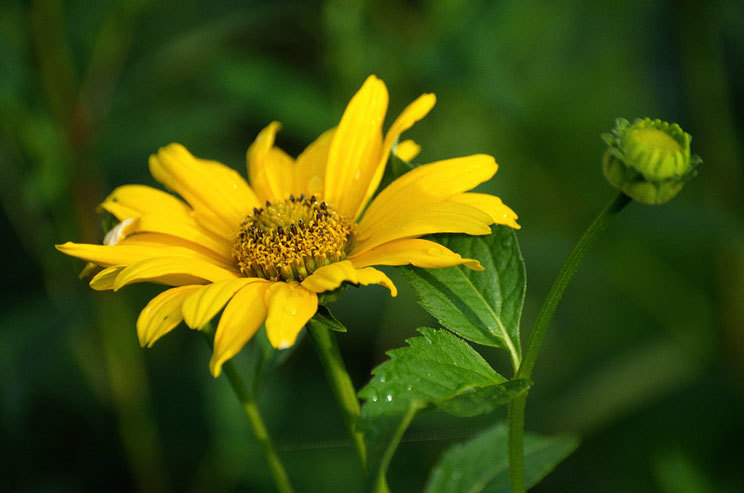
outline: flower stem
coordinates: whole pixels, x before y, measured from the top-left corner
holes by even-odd
[[[249,392],[244,382],[231,361],[227,361],[223,366],[222,369],[238,399],[245,413],[249,420],[255,436],[260,443],[266,460],[276,487],[278,492],[283,493],[291,493],[293,490],[286,472],[275,450],[264,422],[260,414],[256,399]]]
[[[546,331],[558,305],[568,285],[575,274],[579,265],[600,234],[607,226],[610,220],[626,206],[631,202],[631,198],[620,192],[605,208],[585,232],[570,254],[561,268],[538,314],[528,339],[523,359],[514,378],[531,378],[537,356]],[[516,493],[526,492],[523,447],[524,419],[527,395],[523,394],[510,402],[508,415],[509,437],[508,441],[510,468],[511,492]]]
[[[259,410],[255,396],[251,394],[232,361],[228,361],[222,365],[222,371],[228,380],[249,421],[254,434],[261,446],[276,488],[279,493],[292,493],[293,489],[283,465],[273,445],[272,441]],[[212,345],[213,335],[213,327],[209,324],[202,329],[202,333],[210,346]]]
[[[313,319],[308,322],[307,327],[332,390],[343,416],[344,422],[351,438],[357,455],[365,475],[367,474],[367,465],[366,448],[363,438],[363,434],[357,431],[356,427],[360,412],[360,405],[350,377],[341,356],[335,336],[327,327]]]

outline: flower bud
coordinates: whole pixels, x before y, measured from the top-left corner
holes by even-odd
[[[615,128],[610,133],[601,135],[608,147],[603,158],[603,172],[609,182],[634,200],[648,204],[662,204],[674,197],[681,189],[685,182],[696,175],[696,169],[702,162],[698,156],[691,155],[690,148],[691,136],[683,131],[677,124],[672,124],[656,119],[645,118],[636,120],[632,125],[626,119],[617,119]]]

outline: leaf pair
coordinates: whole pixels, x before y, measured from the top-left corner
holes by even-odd
[[[513,232],[507,228],[497,227],[488,237],[472,237],[456,235],[439,235],[435,239],[465,257],[478,259],[485,268],[485,272],[474,272],[462,266],[439,269],[402,268],[404,274],[419,297],[421,305],[448,329],[419,328],[420,336],[408,339],[408,346],[387,352],[390,359],[373,370],[373,378],[357,395],[366,401],[362,409],[358,429],[364,432],[368,451],[371,489],[384,482],[385,471],[403,433],[418,412],[427,409],[438,409],[460,417],[466,417],[489,413],[527,390],[530,384],[528,380],[508,380],[496,372],[466,340],[507,349],[516,368],[519,363],[519,324],[525,289],[524,263]]]
[[[530,381],[524,380],[507,380],[492,369],[488,363],[464,340],[443,329],[422,328],[418,330],[423,336],[408,339],[409,346],[387,352],[390,359],[373,370],[373,379],[359,392],[359,396],[367,401],[361,412],[358,429],[364,432],[369,460],[370,479],[372,483],[384,481],[384,474],[403,433],[418,411],[430,408],[436,408],[458,416],[472,416],[489,412],[527,390]]]
[[[451,331],[472,342],[489,346],[504,348],[509,352],[514,370],[518,368],[521,357],[519,333],[520,320],[526,291],[526,278],[524,261],[514,231],[504,226],[495,226],[491,235],[478,237],[462,235],[436,235],[433,239],[464,257],[478,259],[484,267],[484,271],[473,271],[463,266],[457,266],[441,269],[401,268],[402,272],[420,299],[419,303],[445,327]]]
[[[387,352],[389,359],[373,370],[373,379],[357,394],[365,401],[357,428],[364,432],[369,460],[370,490],[384,491],[386,469],[405,430],[420,410],[437,409],[462,417],[486,414],[528,390],[531,382],[524,379],[506,379],[495,371],[468,342],[506,349],[516,374],[521,360],[519,328],[526,288],[525,266],[514,231],[498,225],[489,236],[439,235],[432,238],[464,257],[478,259],[485,268],[484,272],[472,271],[463,266],[438,269],[402,267],[402,272],[420,299],[420,303],[445,329],[420,328],[418,336],[407,340],[408,346]],[[427,483],[427,492],[460,491],[508,491],[507,431],[505,425],[498,425],[464,445],[457,446],[445,454]],[[575,440],[571,438],[553,440],[534,437],[528,439],[525,451],[530,482],[536,483],[576,447]]]
[[[479,492],[506,493],[510,492],[509,479],[507,439],[508,433],[506,424],[499,423],[466,443],[453,447],[444,454],[430,476],[426,486],[425,493]],[[578,440],[571,436],[545,437],[527,434],[524,443],[526,478],[527,488],[535,485],[577,448]]]

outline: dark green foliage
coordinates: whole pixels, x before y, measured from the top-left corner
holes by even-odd
[[[56,253],[50,245],[68,240],[97,241],[103,237],[95,207],[117,184],[155,183],[147,171],[147,156],[169,142],[180,141],[198,156],[220,160],[245,173],[245,149],[270,120],[284,123],[278,142],[293,156],[339,119],[347,101],[370,72],[382,77],[391,91],[387,126],[401,109],[422,92],[435,92],[438,103],[429,116],[405,134],[423,146],[417,164],[480,152],[496,156],[500,172],[479,191],[497,194],[520,215],[519,242],[529,263],[530,289],[525,304],[526,329],[571,246],[611,193],[599,169],[604,145],[598,137],[618,117],[650,116],[678,121],[693,136],[693,152],[704,157],[708,166],[666,208],[629,207],[590,254],[566,294],[543,347],[529,401],[528,429],[576,431],[584,437],[583,446],[533,491],[679,491],[679,478],[694,477],[713,491],[744,491],[742,351],[744,272],[744,184],[742,169],[744,95],[744,13],[738,0],[702,2],[471,1],[465,2],[205,2],[12,0],[0,2],[0,256],[4,258],[0,308],[0,471],[4,489],[15,491],[63,490],[220,491],[273,491],[261,454],[227,383],[208,374],[209,351],[199,336],[181,326],[150,350],[139,349],[134,328],[137,312],[162,288],[132,285],[115,294],[93,292],[76,277],[83,264]],[[263,383],[260,404],[298,491],[350,492],[363,481],[313,348],[305,339],[282,367]],[[350,332],[337,336],[355,385],[367,383],[371,369],[420,327],[436,323],[416,306],[402,279],[397,300],[377,288],[349,289],[332,308]],[[396,455],[388,477],[394,491],[419,491],[444,442],[406,442]],[[442,429],[467,435],[470,421],[432,412],[415,432],[437,437]],[[249,348],[235,359],[244,376],[254,361]]]
[[[359,392],[359,396],[366,401],[357,427],[365,433],[372,480],[384,474],[401,436],[418,411],[428,408],[437,408],[461,417],[487,413],[525,391],[529,386],[529,382],[522,380],[509,381],[494,371],[486,361],[465,341],[445,330],[421,328],[421,336],[407,339],[408,347],[388,351],[390,359],[373,370],[373,379]]]
[[[448,329],[471,341],[485,345],[501,347],[509,351],[513,362],[518,362],[520,357],[519,327],[526,286],[524,262],[514,232],[505,226],[495,226],[491,235],[482,237],[468,237],[464,235],[440,235],[434,239],[466,258],[478,259],[486,270],[482,272],[474,271],[462,266],[440,269],[402,268],[404,275],[419,297],[421,305]]]
[[[509,493],[508,455],[507,446],[508,430],[505,424],[499,423],[468,442],[450,448],[441,458],[433,470],[426,487],[425,493]],[[527,433],[524,444],[525,454],[526,483],[529,488],[536,484],[577,448],[578,440],[571,436],[545,437]]]

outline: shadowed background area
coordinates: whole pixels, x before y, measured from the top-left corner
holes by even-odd
[[[209,350],[202,338],[182,326],[147,350],[138,347],[134,326],[137,313],[160,288],[135,284],[116,294],[92,292],[77,276],[83,263],[60,255],[52,246],[67,240],[97,242],[103,238],[96,206],[115,186],[130,183],[156,184],[147,171],[147,156],[170,142],[181,142],[197,156],[217,159],[245,173],[245,151],[259,130],[274,119],[284,124],[278,143],[294,156],[324,130],[336,124],[348,99],[371,72],[385,80],[391,97],[388,121],[423,91],[438,94],[434,112],[405,135],[423,146],[417,163],[476,153],[493,154],[502,168],[482,189],[498,195],[520,214],[519,240],[527,263],[528,286],[522,340],[561,263],[586,226],[614,194],[600,173],[601,133],[610,130],[616,117],[655,117],[677,122],[693,136],[693,151],[705,160],[699,175],[670,203],[659,208],[633,204],[615,221],[585,261],[556,314],[536,368],[527,411],[527,429],[543,433],[575,432],[583,445],[534,491],[599,491],[724,492],[744,489],[744,187],[742,152],[744,124],[744,6],[733,0],[703,2],[471,1],[183,2],[10,0],[0,5],[0,253],[3,273],[0,326],[0,483],[10,491],[272,491],[270,476],[242,413],[224,378],[213,380],[208,371]],[[311,343],[301,339],[289,360],[265,382],[259,402],[298,491],[357,492],[362,477]],[[394,270],[388,269],[402,292],[392,300],[382,288],[351,289],[331,307],[350,330],[338,339],[356,386],[362,387],[386,350],[403,345],[418,327],[435,325]],[[505,416],[505,410],[469,421],[433,412],[414,422],[392,462],[388,480],[393,491],[419,491],[441,451]],[[511,377],[505,352],[483,351],[489,362]]]

